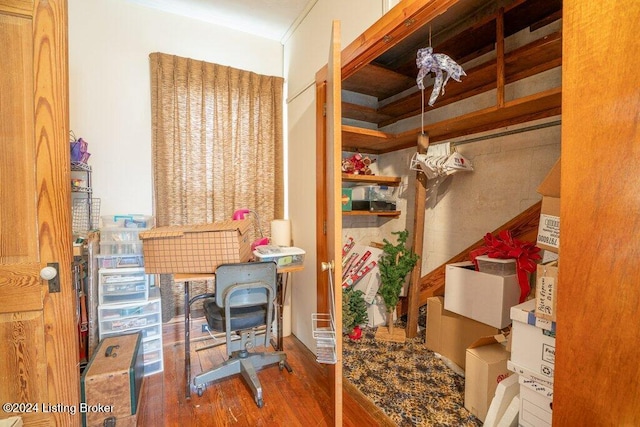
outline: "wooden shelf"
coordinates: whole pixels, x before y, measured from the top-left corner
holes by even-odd
[[[505,83],[509,84],[548,70],[561,66],[562,46],[562,39],[560,31],[541,38],[510,52],[505,55]],[[379,127],[383,127],[403,119],[420,114],[421,106],[421,92],[417,90],[378,109],[343,102],[343,117],[375,124]],[[467,74],[461,82],[455,82],[447,86],[447,92],[439,98],[435,106],[431,110],[445,106],[496,88],[497,61],[493,59],[467,70]],[[365,87],[364,79],[369,78],[368,67],[378,67],[370,64],[364,67],[362,71],[352,77],[352,87]],[[406,82],[407,77],[396,73],[395,78],[406,89],[416,86],[414,78],[409,86]],[[390,80],[394,78],[392,72],[388,71],[386,79]],[[432,86],[425,88],[426,94],[431,92]]]
[[[503,107],[494,106],[425,126],[425,132],[429,135],[430,143],[436,143],[458,137],[491,130],[553,116],[561,114],[561,88],[555,88],[547,91],[510,101],[505,103]],[[416,146],[420,128],[397,134],[393,134],[372,130],[343,125],[342,129],[343,151],[358,151],[364,153],[381,154]]]
[[[375,175],[358,175],[343,173],[342,176],[342,182],[354,182],[365,183],[378,184],[390,186],[399,186],[401,179],[400,177],[395,177]]]
[[[399,217],[401,213],[400,211],[344,211],[341,213],[345,216],[368,216],[389,217]]]

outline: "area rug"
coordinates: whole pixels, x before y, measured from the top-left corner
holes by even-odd
[[[407,339],[405,343],[386,342],[374,339],[376,328],[365,328],[362,339],[353,341],[346,337],[343,341],[343,374],[346,380],[350,382],[399,426],[482,426],[482,422],[467,411],[464,407],[464,378],[458,375],[431,351],[427,349],[424,343],[424,329],[416,338]]]

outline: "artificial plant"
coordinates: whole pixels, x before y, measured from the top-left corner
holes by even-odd
[[[364,292],[360,290],[355,290],[351,287],[343,288],[343,300],[342,298],[343,312],[342,321],[343,327],[343,331],[349,333],[356,327],[362,324],[366,324],[368,321],[367,306],[364,297]]]
[[[393,313],[399,301],[400,294],[407,274],[411,271],[416,264],[419,257],[411,250],[406,248],[405,244],[408,237],[408,230],[391,233],[398,236],[396,246],[384,238],[383,252],[378,263],[380,275],[380,286],[377,293],[383,298],[386,307],[388,328],[391,334],[393,330]]]

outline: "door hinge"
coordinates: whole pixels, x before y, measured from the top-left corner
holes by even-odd
[[[323,117],[326,117],[327,113],[327,105],[325,102],[323,105]]]
[[[323,235],[326,235],[327,233],[327,222],[325,219],[323,222]]]

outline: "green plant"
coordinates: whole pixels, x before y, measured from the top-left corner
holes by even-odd
[[[411,271],[418,261],[418,255],[404,247],[408,237],[408,230],[391,233],[399,236],[397,239],[398,244],[394,245],[386,239],[384,239],[383,253],[380,258],[378,263],[380,274],[380,286],[377,293],[383,298],[386,308],[387,313],[393,313],[399,301],[399,296],[407,274]]]
[[[343,297],[342,301],[343,311],[342,323],[343,323],[343,332],[350,332],[355,326],[368,323],[367,305],[364,299],[364,293],[360,290],[355,290],[352,288],[345,288],[343,291]]]

